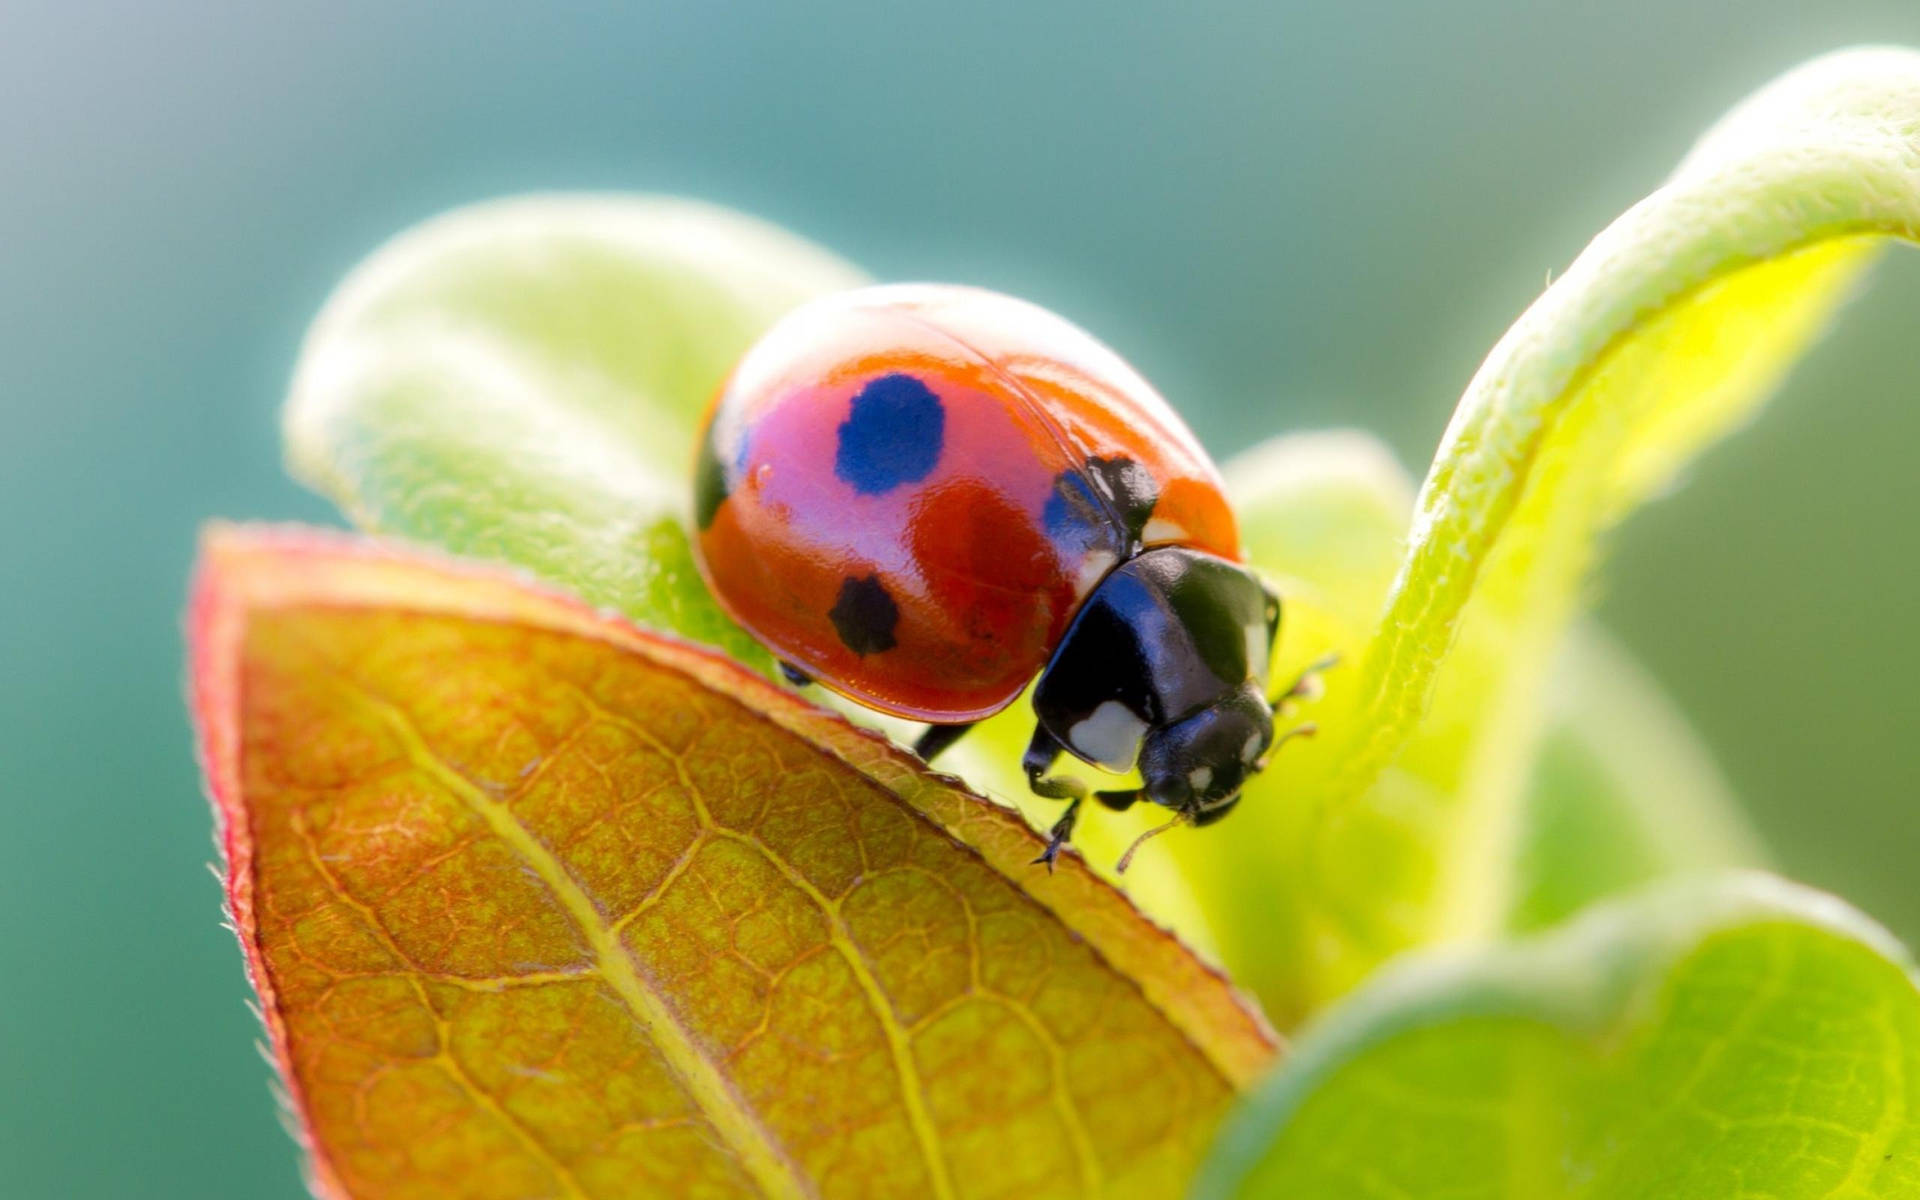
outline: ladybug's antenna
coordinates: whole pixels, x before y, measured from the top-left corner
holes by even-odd
[[[1300,725],[1280,735],[1272,744],[1266,753],[1254,764],[1257,770],[1264,771],[1274,753],[1285,743],[1295,738],[1311,737],[1318,733],[1318,726],[1310,722]]]
[[[1341,656],[1336,652],[1328,654],[1306,667],[1289,687],[1271,698],[1270,704],[1277,713],[1287,707],[1289,701],[1297,700],[1311,702],[1320,698],[1324,691],[1323,673],[1339,664]]]
[[[1157,836],[1191,820],[1191,814],[1185,811],[1180,811],[1170,820],[1139,835],[1118,860],[1115,870],[1117,874],[1126,872],[1134,855],[1145,842]]]

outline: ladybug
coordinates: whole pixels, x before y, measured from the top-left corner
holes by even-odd
[[[1116,774],[1139,768],[1141,787],[1091,793],[1114,810],[1146,798],[1198,826],[1223,817],[1276,742],[1267,673],[1282,611],[1278,595],[1241,561],[1236,524],[1216,468],[1180,419],[1146,381],[1092,335],[1040,307],[983,289],[920,284],[870,287],[819,299],[784,317],[749,350],[720,388],[699,433],[694,478],[695,560],[720,606],[772,651],[796,686],[815,681],[874,710],[931,724],[915,748],[930,760],[978,721],[1010,705],[1039,672],[1032,703],[1037,723],[1022,764],[1034,793],[1069,802],[1039,860],[1052,868],[1090,789],[1053,769],[1062,752]]]

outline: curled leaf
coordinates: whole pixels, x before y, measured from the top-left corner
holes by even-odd
[[[1909,958],[1884,931],[1832,898],[1758,874],[1671,886],[1598,907],[1557,933],[1478,953],[1440,952],[1388,968],[1300,1040],[1289,1060],[1231,1121],[1195,1192],[1198,1197],[1446,1196],[1469,1200],[1638,1200],[1643,1197],[1896,1198],[1920,1191],[1920,999]]]
[[[1506,926],[1517,931],[1541,929],[1571,917],[1591,903],[1668,876],[1707,873],[1765,863],[1766,853],[1740,813],[1729,786],[1683,716],[1621,648],[1590,625],[1574,628],[1548,681],[1549,720],[1523,801]]]
[[[1167,837],[1137,865],[1170,868],[1184,892],[1128,879],[1132,894],[1219,954],[1235,978],[1288,1024],[1330,994],[1329,971],[1356,944],[1387,946],[1420,930],[1412,899],[1431,883],[1432,862],[1447,852],[1440,799],[1410,788],[1403,773],[1362,802],[1331,810],[1315,802],[1341,766],[1327,748],[1354,715],[1354,663],[1327,673],[1325,697],[1294,710],[1286,721],[1316,720],[1324,731],[1319,742],[1291,744],[1255,782],[1229,823]],[[1561,920],[1593,901],[1656,878],[1763,862],[1756,840],[1735,810],[1719,771],[1669,700],[1600,630],[1577,625],[1547,680],[1544,741],[1520,797],[1513,861],[1485,867],[1514,873],[1503,926],[1534,929]],[[1231,460],[1226,471],[1252,562],[1275,581],[1287,606],[1275,677],[1284,678],[1327,653],[1365,641],[1368,614],[1378,612],[1403,549],[1414,487],[1383,445],[1360,433],[1339,432],[1284,435]],[[1470,728],[1455,723],[1432,736],[1468,737]],[[1191,916],[1167,900],[1191,894]]]
[[[1885,240],[1920,234],[1920,54],[1869,48],[1829,56],[1794,71],[1741,105],[1706,137],[1666,184],[1604,231],[1499,342],[1470,385],[1419,494],[1407,547],[1373,635],[1354,646],[1350,692],[1318,743],[1295,757],[1291,793],[1300,812],[1273,919],[1302,955],[1288,977],[1261,989],[1273,1015],[1285,1027],[1352,988],[1390,955],[1414,946],[1486,936],[1502,928],[1515,901],[1524,796],[1547,717],[1542,693],[1602,530],[1673,479],[1690,458],[1751,414],[1845,298]]]
[[[719,657],[652,634],[507,577],[311,533],[224,529],[209,534],[191,611],[193,700],[225,855],[229,901],[318,1191],[334,1196],[931,1195],[1161,1195],[1185,1183],[1227,1105],[1273,1058],[1272,1038],[1224,981],[1074,862],[1052,875],[1029,866],[1041,843],[1017,816],[968,794],[896,750]]]

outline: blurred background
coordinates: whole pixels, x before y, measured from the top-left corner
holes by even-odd
[[[1799,59],[1857,40],[1920,41],[1913,0],[1745,1],[1620,0],[1605,6],[1455,3],[966,4],[469,4],[437,10],[386,0],[275,4],[4,2],[0,7],[0,757],[0,1195],[284,1197],[300,1193],[294,1152],[277,1125],[235,944],[221,926],[209,831],[182,706],[179,613],[196,525],[209,515],[334,520],[281,474],[275,413],[304,325],[342,273],[389,234],[456,203],[533,188],[681,191],[764,215],[835,248],[882,277],[971,281],[1027,295],[1084,323],[1136,361],[1221,455],[1282,429],[1351,424],[1378,431],[1418,474],[1468,376],[1505,326],[1605,223],[1651,188],[1727,105]],[[1912,563],[1920,439],[1920,255],[1896,254],[1756,427],[1709,455],[1683,493],[1640,514],[1618,535],[1598,608],[1698,723],[1788,872],[1844,893],[1912,942],[1918,939],[1920,578]]]

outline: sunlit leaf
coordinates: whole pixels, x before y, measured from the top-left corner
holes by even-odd
[[[1385,445],[1358,431],[1329,431],[1278,436],[1230,460],[1224,468],[1248,556],[1284,597],[1285,614],[1276,671],[1296,672],[1334,647],[1353,644],[1366,634],[1397,563],[1412,502],[1412,484]],[[1258,993],[1269,976],[1291,976],[1301,954],[1269,917],[1276,898],[1274,872],[1302,808],[1286,791],[1292,750],[1281,755],[1269,788],[1240,806],[1228,821],[1206,829],[1173,831],[1138,853],[1124,878],[1115,877],[1113,866],[1134,837],[1165,820],[1165,811],[1141,805],[1121,815],[1101,811],[1082,821],[1076,834],[1079,850],[1094,870],[1120,883],[1143,908],[1180,931],[1188,940],[1223,957],[1236,981]],[[1056,817],[1060,803],[1031,796],[1018,764],[1035,716],[1022,701],[973,732],[943,765],[956,767],[972,783],[1018,806],[1042,828]],[[1338,724],[1340,703],[1352,694],[1338,670],[1329,676],[1330,696],[1312,706],[1311,718]]]
[[[1480,953],[1457,951],[1387,969],[1298,1042],[1291,1058],[1231,1122],[1196,1192],[1201,1197],[1443,1196],[1461,1200],[1715,1200],[1743,1195],[1789,1200],[1897,1198],[1920,1192],[1920,999],[1907,955],[1879,928],[1833,899],[1761,875],[1671,886],[1600,907],[1555,934]]]
[[[1316,936],[1309,917],[1344,889],[1370,886],[1344,858],[1324,860],[1350,875],[1321,875],[1302,850],[1315,844],[1313,788],[1326,777],[1319,744],[1355,719],[1353,647],[1363,643],[1390,581],[1405,538],[1413,486],[1389,450],[1365,434],[1341,433],[1282,436],[1228,461],[1225,471],[1250,561],[1271,579],[1283,598],[1283,623],[1274,670],[1276,681],[1288,679],[1331,652],[1348,659],[1325,674],[1323,697],[1278,718],[1282,730],[1310,720],[1324,731],[1312,741],[1293,740],[1282,748],[1265,774],[1251,783],[1230,819],[1205,829],[1178,832],[1163,839],[1161,853],[1177,860],[1208,921],[1208,931],[1237,982],[1255,992],[1277,1022],[1291,1022],[1301,981],[1315,972]],[[1363,876],[1376,876],[1394,864],[1387,860],[1366,864]]]
[[[1374,635],[1347,646],[1354,672],[1318,739],[1253,790],[1247,803],[1294,803],[1301,812],[1269,875],[1277,882],[1268,927],[1300,953],[1287,977],[1262,980],[1261,995],[1283,1028],[1349,990],[1389,956],[1414,946],[1487,936],[1504,926],[1514,905],[1523,798],[1547,716],[1542,696],[1564,629],[1577,612],[1597,533],[1665,485],[1697,451],[1747,418],[1819,331],[1885,240],[1920,232],[1920,54],[1876,48],[1829,56],[1791,73],[1738,108],[1706,136],[1669,182],[1603,232],[1500,341],[1467,390],[1418,498],[1408,546]]]
[[[1756,840],[1735,811],[1718,770],[1673,706],[1603,633],[1589,626],[1576,629],[1547,683],[1546,738],[1521,802],[1508,926],[1529,929],[1562,919],[1587,903],[1657,877],[1762,862]],[[1396,875],[1398,840],[1376,829],[1398,814],[1390,805],[1361,805],[1329,833],[1310,823],[1319,811],[1304,800],[1329,767],[1304,745],[1287,748],[1226,824],[1168,835],[1139,857],[1126,883],[1137,898],[1219,954],[1236,980],[1290,1015],[1318,947],[1339,943],[1311,919]],[[1329,652],[1362,641],[1385,596],[1405,544],[1414,486],[1382,444],[1356,432],[1284,435],[1229,461],[1226,470],[1252,561],[1278,585],[1287,606],[1276,672],[1284,677]],[[1292,714],[1333,731],[1352,719],[1352,664],[1327,674],[1327,697]],[[1083,837],[1096,870],[1111,862],[1112,838],[1132,832],[1131,824],[1110,832],[1103,825]],[[1331,858],[1343,871],[1320,871],[1298,851],[1334,836],[1346,849]],[[1005,789],[1016,785],[989,762],[970,763],[970,777],[986,776]],[[1177,888],[1132,877],[1154,866],[1174,872]]]
[[[670,198],[536,195],[452,212],[403,235],[373,255],[338,289],[307,337],[285,415],[287,458],[294,474],[334,500],[364,530],[401,535],[467,556],[519,565],[595,603],[761,663],[766,658],[714,605],[693,568],[684,528],[693,428],[707,400],[744,349],[780,315],[813,296],[864,282],[851,266],[792,235],[724,209]]]
[[[1538,929],[1566,919],[1594,901],[1667,876],[1762,864],[1767,856],[1735,804],[1729,786],[1680,713],[1618,646],[1590,626],[1576,629],[1547,683],[1548,723],[1524,798],[1505,925],[1519,931]]]
[[[193,699],[226,859],[228,898],[317,1189],[338,1196],[910,1195],[915,1196],[1167,1195],[1185,1183],[1233,1095],[1273,1060],[1272,1037],[1226,983],[1074,861],[1052,875],[1029,866],[1041,842],[1018,817],[921,770],[911,758],[716,655],[641,630],[510,578],[311,532],[216,529],[207,540],[191,613]]]

